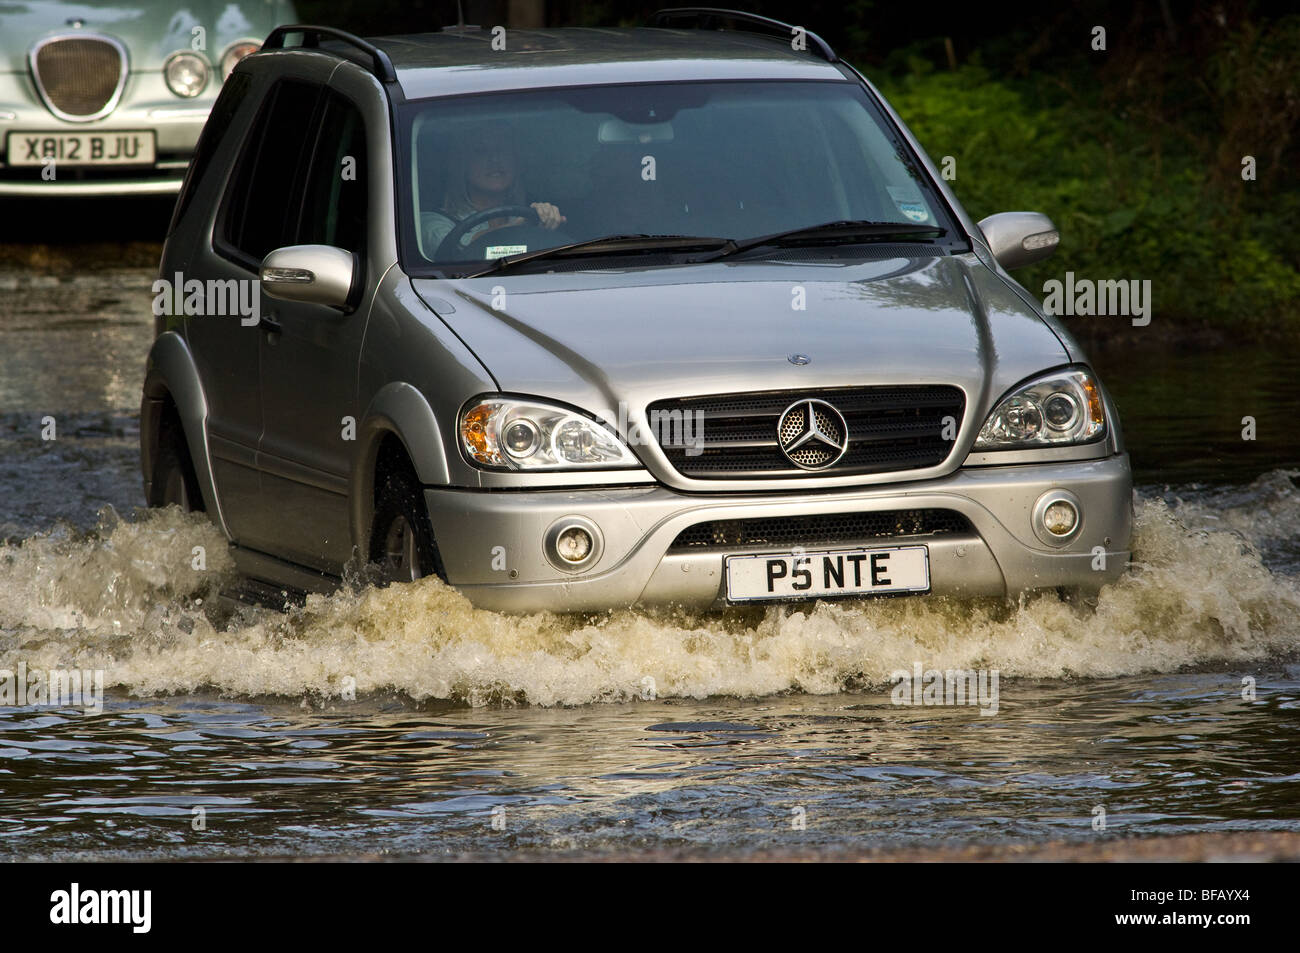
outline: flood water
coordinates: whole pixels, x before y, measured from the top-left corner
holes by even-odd
[[[151,334],[150,267],[106,259],[78,269],[0,266],[0,668],[103,670],[103,713],[33,704],[0,705],[0,858],[415,854],[702,849],[740,857],[758,849],[1081,840],[1194,832],[1300,830],[1300,443],[1290,428],[1300,412],[1300,346],[1250,345],[1195,351],[1119,349],[1094,355],[1120,406],[1139,484],[1134,570],[1089,606],[1045,594],[1014,605],[903,599],[697,614],[618,611],[607,615],[507,617],[477,610],[438,582],[337,594],[284,614],[218,599],[229,566],[214,528],[173,511],[143,513],[137,453],[139,387]],[[893,705],[889,675],[923,668],[998,670],[997,707]],[[191,569],[193,546],[207,547],[207,571]],[[1254,417],[1256,440],[1242,440],[1243,417]],[[51,417],[57,439],[41,439]]]

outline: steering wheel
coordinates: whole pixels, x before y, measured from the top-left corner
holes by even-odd
[[[484,222],[497,218],[525,218],[525,225],[540,226],[541,221],[536,209],[527,205],[512,205],[491,208],[471,214],[452,228],[439,245],[436,257],[443,258],[456,259],[463,250],[461,243],[463,236]]]

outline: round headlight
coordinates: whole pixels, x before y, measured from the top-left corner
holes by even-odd
[[[536,425],[530,420],[526,418],[519,418],[507,424],[504,430],[502,441],[507,451],[512,457],[519,458],[527,457],[535,452],[540,445],[540,434]]]
[[[237,64],[244,58],[260,49],[259,43],[249,41],[240,41],[229,46],[223,53],[220,59],[220,67],[223,81],[227,79]]]
[[[207,84],[209,76],[209,66],[204,58],[193,52],[178,52],[169,57],[163,68],[166,84],[173,93],[184,98],[192,98],[200,94]]]
[[[1078,412],[1078,404],[1074,398],[1067,393],[1055,393],[1044,402],[1044,415],[1050,427],[1056,430],[1068,430],[1076,423]]]

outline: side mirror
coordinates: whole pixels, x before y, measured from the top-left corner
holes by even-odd
[[[1007,212],[991,215],[978,223],[995,258],[1007,270],[1029,265],[1045,259],[1051,255],[1059,244],[1060,235],[1051,219],[1046,215],[1035,212]]]
[[[341,308],[347,308],[352,293],[355,268],[354,254],[342,249],[326,245],[297,245],[274,249],[263,260],[260,273],[262,288],[269,296],[284,300],[319,304]]]

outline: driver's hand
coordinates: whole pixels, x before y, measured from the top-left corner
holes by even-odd
[[[530,205],[537,212],[541,225],[547,229],[554,230],[568,220],[562,215],[557,207],[549,203],[537,202]]]

